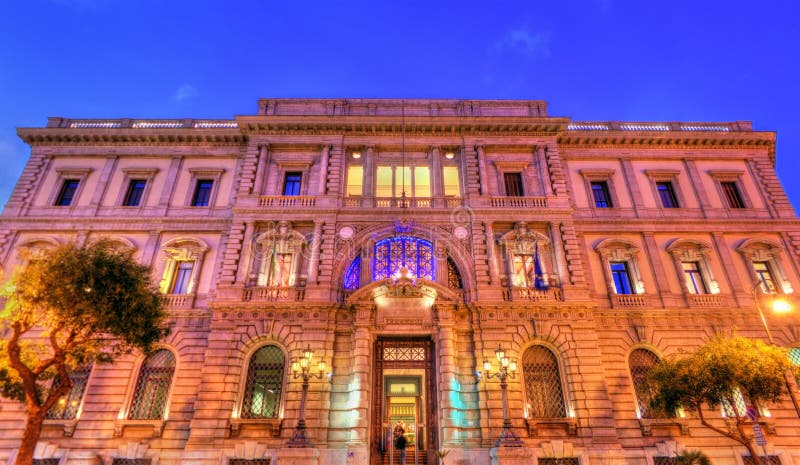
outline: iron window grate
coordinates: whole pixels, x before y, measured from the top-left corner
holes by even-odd
[[[252,356],[249,363],[241,415],[242,418],[277,418],[279,413],[285,366],[285,356],[281,349],[275,346],[269,345],[257,350]]]
[[[556,358],[550,350],[542,346],[534,346],[527,349],[523,355],[523,368],[527,398],[528,416],[532,418],[562,418],[566,416],[564,398],[562,390],[559,368]]]
[[[168,400],[169,391],[175,368],[175,358],[171,351],[164,349],[160,349],[147,358],[143,364],[139,375],[131,404],[129,419],[162,419]]]
[[[629,366],[635,393],[637,408],[640,418],[663,418],[664,415],[652,410],[650,404],[653,395],[647,382],[647,378],[650,371],[659,361],[658,357],[652,352],[646,349],[639,348],[631,352],[629,359]]]

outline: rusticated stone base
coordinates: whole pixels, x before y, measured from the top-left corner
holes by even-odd
[[[531,459],[533,455],[532,451],[524,447],[495,447],[490,450],[491,465],[527,465],[531,463]]]
[[[318,465],[319,461],[319,451],[315,448],[308,447],[310,448],[283,448],[278,451],[278,465]]]

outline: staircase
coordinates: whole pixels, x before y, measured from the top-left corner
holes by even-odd
[[[388,450],[383,456],[382,465],[400,465],[399,453],[395,451],[393,459],[393,462],[390,462],[390,456]],[[413,446],[406,449],[406,456],[405,465],[415,465],[414,452]],[[427,453],[424,451],[420,451],[417,460],[416,465],[427,465]]]

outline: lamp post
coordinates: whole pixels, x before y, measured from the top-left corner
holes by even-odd
[[[305,418],[305,407],[309,385],[309,380],[314,378],[321,379],[323,378],[326,365],[324,361],[318,361],[318,373],[311,373],[311,361],[314,355],[309,345],[303,352],[302,356],[298,359],[292,361],[291,368],[294,379],[302,378],[302,386],[300,407],[298,421],[293,436],[286,446],[292,448],[301,448],[310,447],[311,445],[307,438],[307,434]]]
[[[774,293],[767,293],[765,289],[769,289],[768,284],[761,278],[752,286],[752,293],[755,306],[767,335],[768,340],[771,345],[777,345],[774,340],[770,330],[764,313],[762,309],[759,297],[759,289],[761,289],[761,294],[774,296]],[[800,419],[800,404],[794,391],[792,390],[790,378],[791,374],[788,370],[784,375],[785,386],[797,415]],[[774,313],[786,313],[792,310],[791,306],[786,300],[773,298],[772,303],[772,309]]]
[[[499,368],[497,372],[491,372],[492,366],[491,362],[484,358],[483,364],[485,375],[487,379],[497,378],[500,382],[502,401],[502,405],[503,425],[501,434],[496,444],[496,447],[523,447],[522,442],[516,434],[512,431],[510,420],[508,416],[507,397],[508,378],[514,379],[516,377],[517,365],[516,359],[509,359],[502,348],[499,344],[495,352],[496,358],[499,363]]]

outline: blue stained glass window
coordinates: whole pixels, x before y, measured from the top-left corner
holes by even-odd
[[[351,290],[358,289],[360,284],[361,264],[361,257],[357,256],[352,262],[348,268],[345,274],[344,279],[344,289]]]
[[[431,242],[426,240],[407,236],[399,236],[381,240],[376,243],[374,254],[373,280],[385,279],[395,276],[404,265],[414,277],[435,281],[433,253],[433,247]]]

